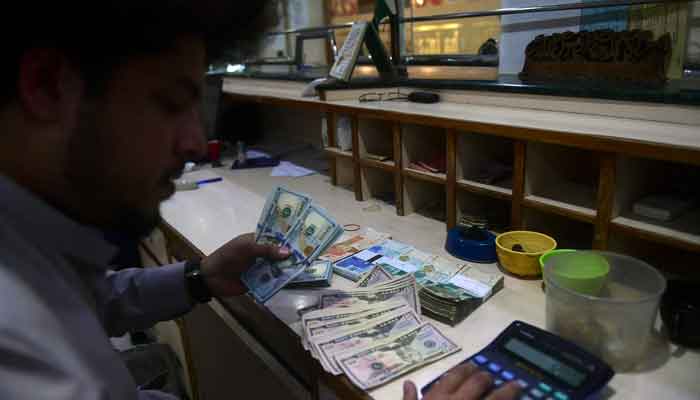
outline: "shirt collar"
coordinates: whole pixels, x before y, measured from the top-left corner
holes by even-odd
[[[105,241],[100,231],[94,228],[82,225],[67,216],[9,178],[0,173],[0,219],[30,241],[47,250],[52,250],[65,256],[73,257],[97,267],[106,269],[110,261],[116,252],[116,248]]]

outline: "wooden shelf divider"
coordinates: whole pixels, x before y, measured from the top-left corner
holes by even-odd
[[[512,197],[512,189],[509,189],[498,186],[482,183],[464,179],[459,179],[456,183],[459,188],[472,193],[509,201]]]
[[[599,184],[597,194],[597,213],[595,223],[593,249],[604,250],[608,249],[609,231],[614,205],[615,186],[616,176],[616,155],[612,153],[600,153],[600,163]]]
[[[392,172],[397,168],[395,161],[391,160],[385,161],[380,161],[364,158],[360,158],[360,162],[362,166],[367,167],[380,169]]]
[[[336,145],[335,141],[337,125],[336,121],[337,113],[326,113],[327,134],[328,140],[328,147],[334,148]],[[337,158],[333,155],[328,156],[329,168],[329,173],[332,185],[337,187],[338,183],[337,162]]]
[[[523,206],[535,209],[547,213],[555,214],[583,222],[590,223],[594,223],[596,219],[596,211],[582,207],[535,195],[527,195],[522,202]]]
[[[354,186],[355,196],[357,201],[364,201],[365,199],[363,188],[362,172],[360,163],[359,140],[359,123],[357,115],[351,115],[351,121],[352,141],[353,147],[352,152],[353,156],[354,178]]]
[[[443,185],[446,184],[447,180],[446,174],[433,173],[421,171],[409,168],[406,168],[401,171],[406,176],[425,181]]]
[[[447,180],[446,185],[446,217],[447,229],[450,229],[456,226],[457,222],[457,199],[456,188],[457,184],[456,179],[457,173],[456,175],[457,132],[453,129],[446,129],[446,176]]]
[[[511,203],[511,227],[514,229],[524,229],[523,213],[522,210],[525,191],[525,174],[527,147],[526,142],[521,140],[517,140],[513,142],[514,150],[513,177],[513,185]]]
[[[404,184],[402,172],[403,166],[403,148],[401,126],[400,122],[394,121],[392,124],[392,136],[394,160],[396,167],[394,171],[395,198],[397,214],[401,217],[405,215],[403,196],[404,190]]]

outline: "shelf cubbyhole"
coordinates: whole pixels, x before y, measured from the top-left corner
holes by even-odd
[[[336,160],[336,166],[337,186],[345,188],[352,191],[354,187],[354,165],[352,160],[348,158],[338,157]]]
[[[365,200],[370,198],[379,200],[391,206],[396,206],[396,197],[394,181],[395,177],[392,173],[379,169],[366,167],[361,169],[363,190]]]
[[[462,184],[506,194],[512,194],[514,154],[513,140],[507,138],[469,133],[458,133],[457,140],[457,152],[456,156],[457,168],[456,174],[458,181]]]
[[[340,114],[336,116],[335,123],[334,141],[335,145],[330,149],[345,153],[348,155],[352,156],[353,147],[352,134],[352,117],[348,115]]]
[[[613,213],[613,224],[641,232],[669,238],[671,240],[688,243],[700,247],[700,167],[669,162],[621,156],[617,163],[616,189]]]
[[[508,230],[510,226],[510,221],[511,205],[510,201],[495,199],[488,197],[471,193],[463,190],[458,190],[457,195],[457,224],[462,223],[476,225],[478,226],[485,222],[489,230],[496,232],[503,232]]]
[[[597,190],[599,182],[599,159],[595,152],[570,147],[531,142],[527,146],[525,194],[526,199],[568,210],[575,213],[587,215],[595,217],[597,208]]]
[[[384,163],[391,166],[395,165],[392,122],[382,120],[361,118],[358,122],[359,146],[359,152],[360,158]]]
[[[446,139],[445,130],[440,128],[409,124],[405,124],[401,126],[402,132],[403,152],[402,156],[403,168],[412,172],[425,175],[444,180],[446,179]],[[427,169],[424,167],[420,167],[421,163],[427,165]]]
[[[437,184],[408,177],[404,181],[404,206],[405,214],[408,215],[415,213],[444,222],[446,222],[446,195],[444,185]]]
[[[557,248],[562,249],[591,249],[594,236],[594,226],[591,224],[570,219],[562,216],[544,213],[538,210],[530,209],[525,209],[523,212],[525,228],[527,230],[543,233],[549,235],[557,241]]]
[[[675,248],[671,249],[664,244],[620,233],[612,233],[608,245],[608,251],[624,254],[644,261],[663,272],[669,277],[678,276],[684,279],[700,279],[700,270],[697,266],[698,253],[688,250]]]

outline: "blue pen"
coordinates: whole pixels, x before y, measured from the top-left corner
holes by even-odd
[[[195,183],[198,185],[198,186],[204,184],[218,182],[223,180],[223,178],[219,177],[215,178],[213,178],[200,180]]]

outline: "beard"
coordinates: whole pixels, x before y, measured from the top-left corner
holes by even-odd
[[[64,167],[66,181],[73,196],[72,217],[81,223],[93,226],[103,231],[113,232],[133,238],[141,238],[150,234],[160,221],[159,202],[172,195],[175,191],[170,180],[182,174],[182,167],[170,169],[160,176],[156,188],[142,177],[145,175],[128,171],[126,163],[119,152],[125,150],[116,145],[115,135],[128,135],[130,132],[117,132],[111,128],[109,122],[100,119],[106,113],[99,109],[98,102],[90,102],[82,105],[77,124],[69,139]]]

